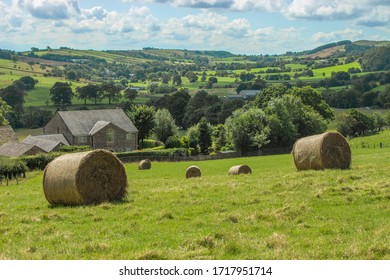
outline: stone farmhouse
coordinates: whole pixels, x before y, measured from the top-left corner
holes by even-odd
[[[123,152],[137,149],[138,137],[138,131],[137,129],[122,109],[106,109],[102,110],[65,111],[58,111],[44,128],[43,133],[46,135],[55,135],[62,134],[70,146],[77,146],[88,145],[95,149],[101,148],[117,152]]]

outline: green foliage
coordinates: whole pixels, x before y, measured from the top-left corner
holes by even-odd
[[[65,153],[82,152],[93,150],[91,146],[64,146],[66,145],[62,146],[58,149],[58,152]]]
[[[153,157],[171,157],[178,156],[183,157],[187,156],[187,149],[181,148],[172,148],[170,149],[161,149],[155,150],[153,149],[140,151],[136,151],[120,153],[116,153],[116,155],[119,159],[124,160],[127,158],[136,157],[152,158]]]
[[[384,46],[382,47],[373,48],[368,50],[367,50],[363,56],[361,64],[365,72],[366,71],[375,71],[390,70],[390,46]]]
[[[72,99],[74,95],[73,91],[70,85],[70,84],[63,82],[56,82],[50,90],[50,95],[51,100],[55,106],[63,108],[72,104]]]
[[[198,149],[199,141],[199,133],[198,128],[196,125],[191,127],[187,130],[186,137],[188,140],[188,144],[190,149],[191,147],[194,151],[194,153],[198,153],[199,147]]]
[[[21,160],[17,159],[12,159],[1,157],[0,158],[0,182],[1,184],[2,180],[6,180],[8,186],[8,180],[14,179],[18,180],[18,177],[23,176],[25,176],[26,171],[26,167],[24,163]]]
[[[284,85],[272,85],[259,92],[256,96],[254,103],[255,106],[259,108],[266,108],[268,104],[269,101],[273,99],[281,96],[287,93],[288,92],[288,88]]]
[[[39,154],[31,156],[24,156],[20,158],[25,164],[28,168],[30,170],[44,170],[48,163],[49,163],[57,157],[61,155],[61,153],[59,152],[52,152],[54,153]]]
[[[199,141],[198,141],[200,149],[200,152],[204,154],[208,154],[209,152],[209,150],[212,144],[211,133],[212,135],[212,129],[210,124],[208,123],[206,118],[204,116],[200,121],[197,126],[199,134]]]
[[[240,109],[233,112],[232,116],[227,119],[225,124],[227,130],[228,138],[235,148],[235,149],[244,153],[255,151],[259,149],[263,146],[268,143],[268,137],[270,133],[270,129],[267,125],[267,121],[265,113],[261,109],[255,108],[250,108],[247,110]]]
[[[166,139],[165,144],[165,148],[169,149],[172,148],[181,148],[182,146],[181,142],[178,136],[174,135],[175,136],[170,136]]]
[[[155,111],[154,107],[143,105],[136,105],[138,106],[133,106],[131,111],[127,111],[127,115],[132,121],[135,126],[138,130],[138,138],[139,142],[141,142],[150,135],[155,127]]]
[[[121,95],[121,88],[115,84],[114,83],[113,81],[103,83],[100,87],[100,89],[104,97],[108,98],[110,105],[112,102],[113,101],[117,101],[120,99]]]
[[[330,106],[326,103],[321,94],[319,91],[309,86],[305,86],[300,88],[296,87],[291,90],[290,94],[300,97],[303,103],[304,104],[311,107],[316,111],[325,119],[330,120],[334,119],[334,113]]]
[[[167,109],[158,109],[155,116],[155,120],[156,126],[155,124],[154,132],[158,140],[162,141],[164,144],[168,138],[168,137],[173,136],[177,133],[178,129],[173,118],[170,113]]]
[[[0,98],[0,126],[8,125],[8,122],[5,116],[11,109],[11,108],[6,102],[2,100],[1,96]]]
[[[365,134],[374,130],[375,128],[375,119],[371,116],[362,113],[354,109],[351,109],[346,113],[339,116],[337,122],[337,130],[345,136],[355,137],[361,135]]]

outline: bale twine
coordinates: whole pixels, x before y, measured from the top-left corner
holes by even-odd
[[[123,199],[127,193],[127,178],[124,166],[118,158],[110,152],[105,150],[97,150],[87,152],[68,154],[58,157],[48,164],[44,172],[43,181],[43,188],[46,198],[51,205],[76,205],[95,204],[107,201],[115,201]]]
[[[145,159],[145,160],[140,161],[138,165],[138,169],[140,170],[144,170],[151,169],[151,161],[149,159]]]
[[[296,141],[293,148],[293,156],[295,165],[298,170],[319,169],[346,169],[350,168],[351,160],[351,152],[349,144],[341,134],[337,132],[329,132],[302,138]]]
[[[251,168],[247,165],[238,165],[230,168],[228,172],[228,175],[232,175],[247,174],[252,174],[252,172]]]
[[[191,166],[187,168],[186,173],[186,178],[201,177],[201,171],[199,167],[197,166]]]

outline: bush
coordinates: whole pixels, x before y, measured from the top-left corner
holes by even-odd
[[[61,155],[62,154],[58,152],[54,152],[54,153],[41,154],[30,156],[25,156],[20,158],[25,164],[27,166],[29,170],[44,170],[48,163],[49,163],[57,157]]]
[[[58,149],[59,153],[60,152],[68,153],[79,152],[89,151],[93,149],[92,148],[91,146],[63,146]]]
[[[127,157],[142,157],[146,158],[155,157],[171,157],[176,156],[183,157],[187,156],[187,149],[181,148],[171,148],[173,149],[169,149],[157,150],[151,149],[140,151],[126,152],[120,153],[116,153],[116,155],[119,159],[123,159]]]
[[[14,179],[18,180],[16,179],[21,176],[25,177],[26,167],[26,166],[23,161],[22,161],[18,159],[0,158],[0,184],[3,179],[7,180],[7,186],[8,184],[8,180]]]
[[[178,136],[169,136],[166,141],[165,144],[165,148],[169,149],[170,148],[178,148],[182,147],[180,139],[179,140]]]

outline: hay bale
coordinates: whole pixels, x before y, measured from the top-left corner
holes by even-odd
[[[51,205],[76,205],[95,204],[107,201],[115,201],[123,199],[127,193],[127,178],[124,166],[118,158],[110,152],[105,150],[97,150],[87,152],[68,154],[58,157],[48,164],[44,172],[43,179],[43,188],[46,198]]]
[[[233,175],[248,174],[252,174],[252,172],[251,168],[247,165],[238,165],[230,168],[228,172],[228,175]]]
[[[349,144],[341,134],[337,132],[329,132],[298,139],[294,145],[293,152],[294,163],[298,170],[319,169],[346,169],[350,168],[351,160],[351,152]]]
[[[191,166],[187,168],[186,173],[186,178],[201,177],[201,171],[199,167],[197,166]]]
[[[151,161],[147,159],[140,161],[138,165],[138,169],[140,170],[144,170],[151,169]]]

